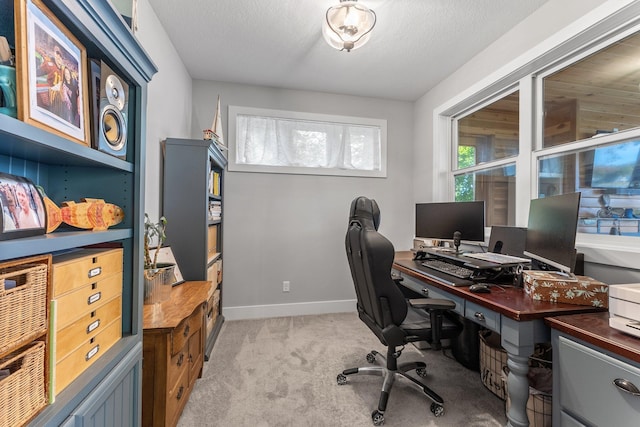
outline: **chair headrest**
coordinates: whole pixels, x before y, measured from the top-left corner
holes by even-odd
[[[380,210],[376,201],[363,196],[359,196],[352,201],[350,211],[349,219],[350,223],[353,221],[358,221],[365,228],[371,228],[378,230],[380,222]]]

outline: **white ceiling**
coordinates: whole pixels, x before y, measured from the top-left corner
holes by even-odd
[[[368,44],[352,52],[337,51],[327,45],[322,36],[321,26],[327,9],[340,1],[333,0],[148,0],[180,55],[192,78],[293,89],[307,90],[412,101],[417,99],[542,5],[548,0],[360,0],[377,13],[377,23]]]

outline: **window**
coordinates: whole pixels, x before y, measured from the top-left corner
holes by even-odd
[[[622,9],[540,56],[526,58],[528,64],[488,84],[481,90],[464,98],[456,98],[441,107],[439,119],[436,123],[435,138],[448,137],[451,141],[453,156],[450,169],[453,197],[457,200],[485,200],[487,208],[487,225],[526,225],[529,199],[578,191],[582,193],[578,231],[587,242],[610,239],[597,236],[588,239],[586,234],[640,236],[640,20],[637,13]],[[502,96],[511,86],[519,90],[512,95]],[[617,31],[611,31],[611,22],[618,22]]]
[[[544,197],[572,192],[581,192],[581,200],[578,231],[583,233],[640,236],[640,139],[633,139],[622,142],[593,145],[569,151],[565,151],[558,155],[538,155],[538,197]]]
[[[504,166],[489,168],[484,168],[478,171],[462,173],[454,175],[455,183],[455,201],[464,201],[485,200],[485,226],[502,225],[515,225],[515,200],[513,196],[515,192],[515,164],[509,164]]]
[[[505,159],[511,159],[519,154],[519,91],[514,91],[454,121],[457,131],[457,156],[455,160],[456,167],[454,171],[455,201],[463,201],[484,200],[486,208],[486,226],[499,225],[515,225],[515,200],[512,196],[515,190],[515,163],[505,163]]]
[[[470,158],[463,151],[458,158],[458,168],[467,167],[482,163],[517,155],[519,146],[519,92],[516,91],[457,120],[458,136],[458,151],[463,147],[473,147],[475,152],[475,161],[469,162]]]
[[[633,34],[602,49],[543,78],[544,108],[544,132],[543,147],[549,147],[584,139],[603,134],[616,132],[640,126],[640,34]]]
[[[386,120],[282,111],[230,106],[230,145],[229,170],[255,172],[386,177]]]

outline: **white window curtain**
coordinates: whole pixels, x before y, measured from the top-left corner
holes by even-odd
[[[381,171],[382,155],[381,126],[364,125],[257,116],[238,114],[236,118],[236,154],[235,159],[237,164],[294,167],[373,171]]]

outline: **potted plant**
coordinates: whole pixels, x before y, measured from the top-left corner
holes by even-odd
[[[149,304],[158,303],[168,299],[174,279],[174,263],[157,263],[158,254],[166,238],[166,232],[167,220],[163,215],[158,222],[152,222],[147,213],[145,213],[144,232],[144,303]],[[151,255],[151,249],[155,249],[153,255]]]

